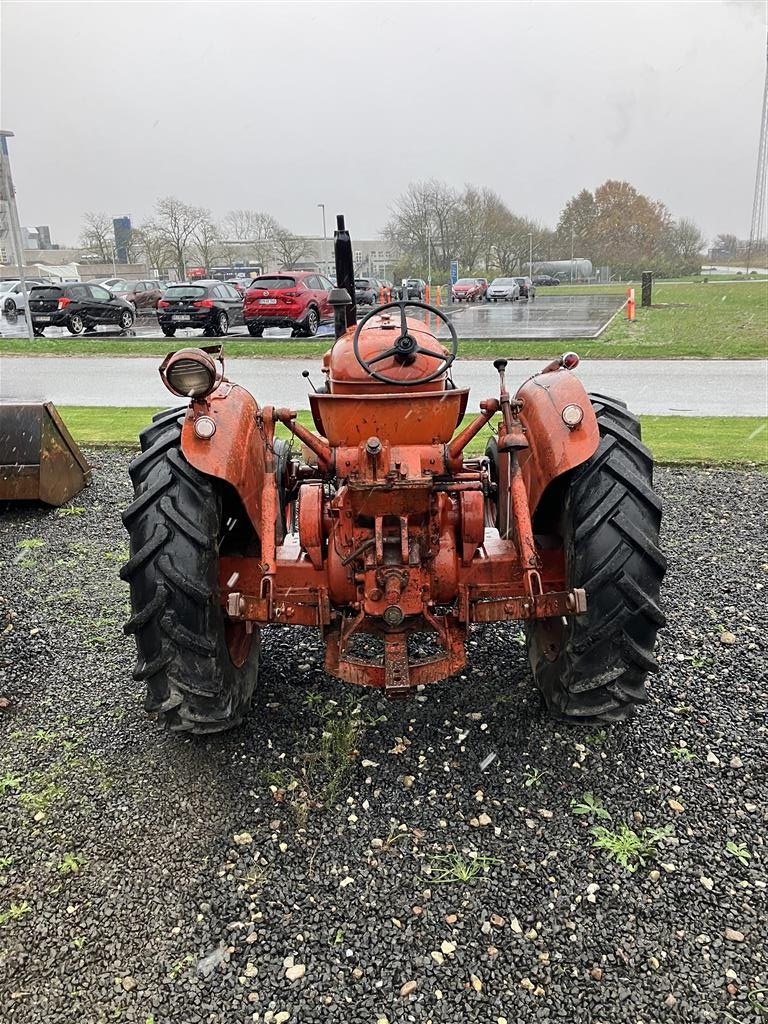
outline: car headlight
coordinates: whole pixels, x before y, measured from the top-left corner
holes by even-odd
[[[196,399],[204,397],[210,393],[218,386],[219,378],[215,362],[211,355],[201,349],[193,348],[185,348],[169,355],[160,366],[159,371],[164,384],[171,392],[181,397]]]

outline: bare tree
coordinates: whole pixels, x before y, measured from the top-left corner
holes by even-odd
[[[164,243],[172,258],[172,263],[183,278],[186,272],[186,259],[193,247],[194,235],[203,221],[210,218],[210,213],[205,209],[187,204],[175,197],[170,196],[160,199],[156,204],[156,218],[155,223],[159,237]]]
[[[173,257],[168,248],[167,241],[158,227],[154,222],[148,221],[133,230],[132,235],[135,240],[139,254],[149,269],[161,272],[173,264]]]
[[[102,263],[108,263],[112,260],[115,248],[114,243],[114,231],[112,222],[104,212],[89,212],[84,215],[81,236],[81,245],[97,255]]]
[[[316,254],[311,244],[305,239],[282,230],[271,240],[277,259],[283,266],[289,266],[296,262],[306,258],[314,258]]]
[[[205,214],[194,227],[191,238],[193,252],[195,257],[208,273],[215,262],[224,253],[219,229],[212,220],[208,211],[200,211]]]
[[[408,254],[423,268],[427,266],[428,240],[430,240],[437,265],[447,269],[450,260],[457,257],[460,229],[460,196],[453,188],[435,179],[422,182],[411,183],[406,191],[392,205],[390,219],[384,229],[385,236],[395,247]]]

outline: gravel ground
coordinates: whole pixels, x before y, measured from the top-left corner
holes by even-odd
[[[29,508],[4,512],[0,525],[0,1021],[80,1024],[120,1020],[151,1024],[312,1024],[316,1022],[603,1022],[754,1022],[767,1014],[768,942],[766,875],[766,557],[761,519],[768,504],[767,478],[754,472],[659,469],[657,482],[666,502],[665,547],[671,561],[665,591],[669,623],[660,638],[651,702],[630,725],[612,730],[558,727],[544,716],[515,626],[478,628],[465,674],[397,705],[343,686],[322,674],[320,649],[310,631],[265,633],[261,687],[246,728],[205,741],[167,736],[142,711],[140,690],[130,677],[134,648],[120,632],[128,592],[116,576],[127,547],[118,512],[129,500],[125,451],[91,451],[95,481],[66,514]],[[618,829],[623,822],[638,833],[668,826],[670,833],[632,873],[594,847],[593,825]],[[479,869],[474,878],[460,882],[436,856],[455,852]],[[348,769],[328,747],[331,731],[339,748],[357,747]],[[590,814],[573,813],[586,791],[595,795]]]

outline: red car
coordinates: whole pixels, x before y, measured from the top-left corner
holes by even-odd
[[[472,279],[467,278],[460,279],[452,286],[452,301],[462,302],[483,301],[487,290],[487,282],[481,279]]]
[[[333,286],[328,279],[316,273],[304,271],[289,271],[263,275],[253,279],[244,299],[244,317],[250,336],[261,337],[266,327],[291,327],[293,337],[308,337],[316,335],[320,323],[333,322],[334,312],[329,302],[329,294]]]

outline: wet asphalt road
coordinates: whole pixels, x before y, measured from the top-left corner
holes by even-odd
[[[760,361],[584,360],[577,371],[586,388],[622,399],[638,414],[729,415],[763,416],[768,408],[768,363]],[[113,406],[166,406],[174,401],[159,379],[157,359],[134,358],[16,357],[3,359],[0,375],[0,401],[29,401],[50,400],[62,405]],[[228,363],[228,377],[249,389],[261,404],[287,405],[299,409],[308,409],[307,385],[300,372],[307,367],[315,383],[322,381],[318,360],[271,360],[239,358]],[[490,360],[458,361],[453,370],[456,386],[471,388],[470,411],[481,399],[497,395],[498,379]],[[508,372],[508,383],[514,386],[541,369],[542,361],[515,361]]]
[[[540,291],[533,301],[521,300],[514,302],[455,304],[443,306],[443,311],[452,321],[460,339],[492,339],[496,338],[537,339],[593,338],[598,336],[625,302],[622,296],[604,295],[559,296]],[[163,337],[153,313],[142,313],[130,335],[140,337]],[[26,335],[23,318],[9,320],[3,317],[0,321],[0,336],[17,337]],[[46,328],[46,337],[71,337],[65,328]],[[267,337],[290,337],[290,330],[274,328],[264,332]],[[244,326],[231,327],[230,335],[234,337],[249,336]],[[179,330],[176,337],[199,337],[200,331]],[[319,334],[331,336],[333,332],[331,325],[324,325]],[[371,311],[368,307],[359,307],[360,317]],[[99,333],[109,333],[109,328],[98,328]],[[448,336],[444,326],[439,336]],[[417,314],[414,308],[408,315]]]

